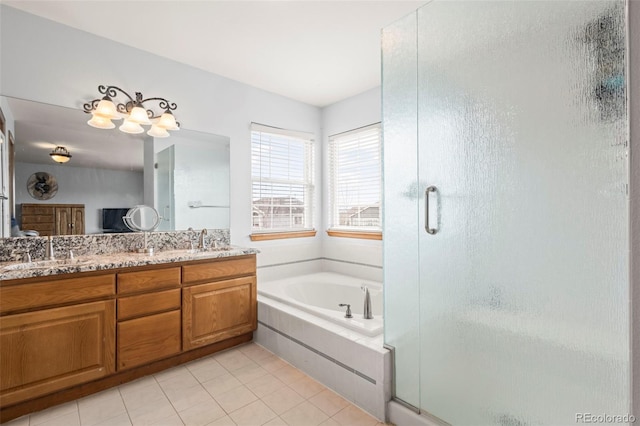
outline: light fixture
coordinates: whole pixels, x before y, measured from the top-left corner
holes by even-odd
[[[49,154],[54,161],[60,163],[65,163],[69,161],[70,160],[72,156],[66,148],[62,146],[56,146],[53,151]]]
[[[90,126],[101,129],[113,129],[116,125],[110,120],[118,120],[124,118],[124,123],[117,128],[125,133],[136,134],[144,132],[142,125],[152,125],[151,129],[147,131],[148,135],[161,138],[169,136],[168,130],[179,130],[180,124],[176,121],[172,111],[177,110],[177,105],[163,98],[156,97],[144,99],[140,92],[135,92],[135,99],[123,90],[115,86],[106,86],[100,85],[97,90],[104,96],[84,104],[84,112],[92,114],[92,118],[87,122]],[[157,102],[158,111],[149,108],[146,103]],[[127,98],[122,103],[114,99],[121,93]]]

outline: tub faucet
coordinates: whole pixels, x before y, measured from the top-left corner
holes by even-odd
[[[374,318],[372,313],[371,300],[370,294],[369,290],[367,286],[363,284],[361,288],[364,292],[364,301],[363,318],[366,319],[372,319]]]
[[[352,318],[352,312],[351,314],[350,304],[344,304],[342,303],[337,306],[341,307],[345,307],[346,305],[347,309],[345,314],[345,318]]]
[[[205,228],[203,228],[200,234],[198,244],[198,249],[201,250],[206,250],[206,242],[205,237],[207,234],[207,229]]]

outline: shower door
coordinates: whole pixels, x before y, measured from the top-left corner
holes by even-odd
[[[625,8],[624,1],[492,2],[432,2],[385,30],[383,44],[383,76],[385,191],[385,341],[396,348],[396,397],[451,424],[484,425],[573,424],[586,414],[626,415],[630,408],[628,234],[628,129],[626,99]]]

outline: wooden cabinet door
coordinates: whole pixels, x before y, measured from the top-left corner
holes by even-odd
[[[250,332],[256,329],[257,323],[256,292],[256,280],[255,276],[246,277],[193,286],[183,288],[183,302],[182,306],[183,326],[183,351],[206,345]]]
[[[85,232],[85,207],[75,207],[71,209],[71,234],[76,235],[83,235]]]
[[[109,375],[115,371],[115,300],[103,301],[0,317],[0,405],[4,407],[19,402]]]
[[[72,235],[72,207],[55,207],[55,235]]]
[[[118,323],[118,349],[117,353],[118,359],[118,369],[121,370],[137,366],[168,357],[181,352],[181,320],[180,309],[163,313],[125,321]]]

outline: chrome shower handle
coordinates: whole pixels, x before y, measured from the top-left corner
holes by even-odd
[[[431,228],[429,225],[429,193],[432,192],[436,192],[437,188],[434,186],[430,186],[425,189],[425,195],[424,193],[425,201],[425,230],[427,233],[432,235],[437,233],[437,229],[435,228]]]

